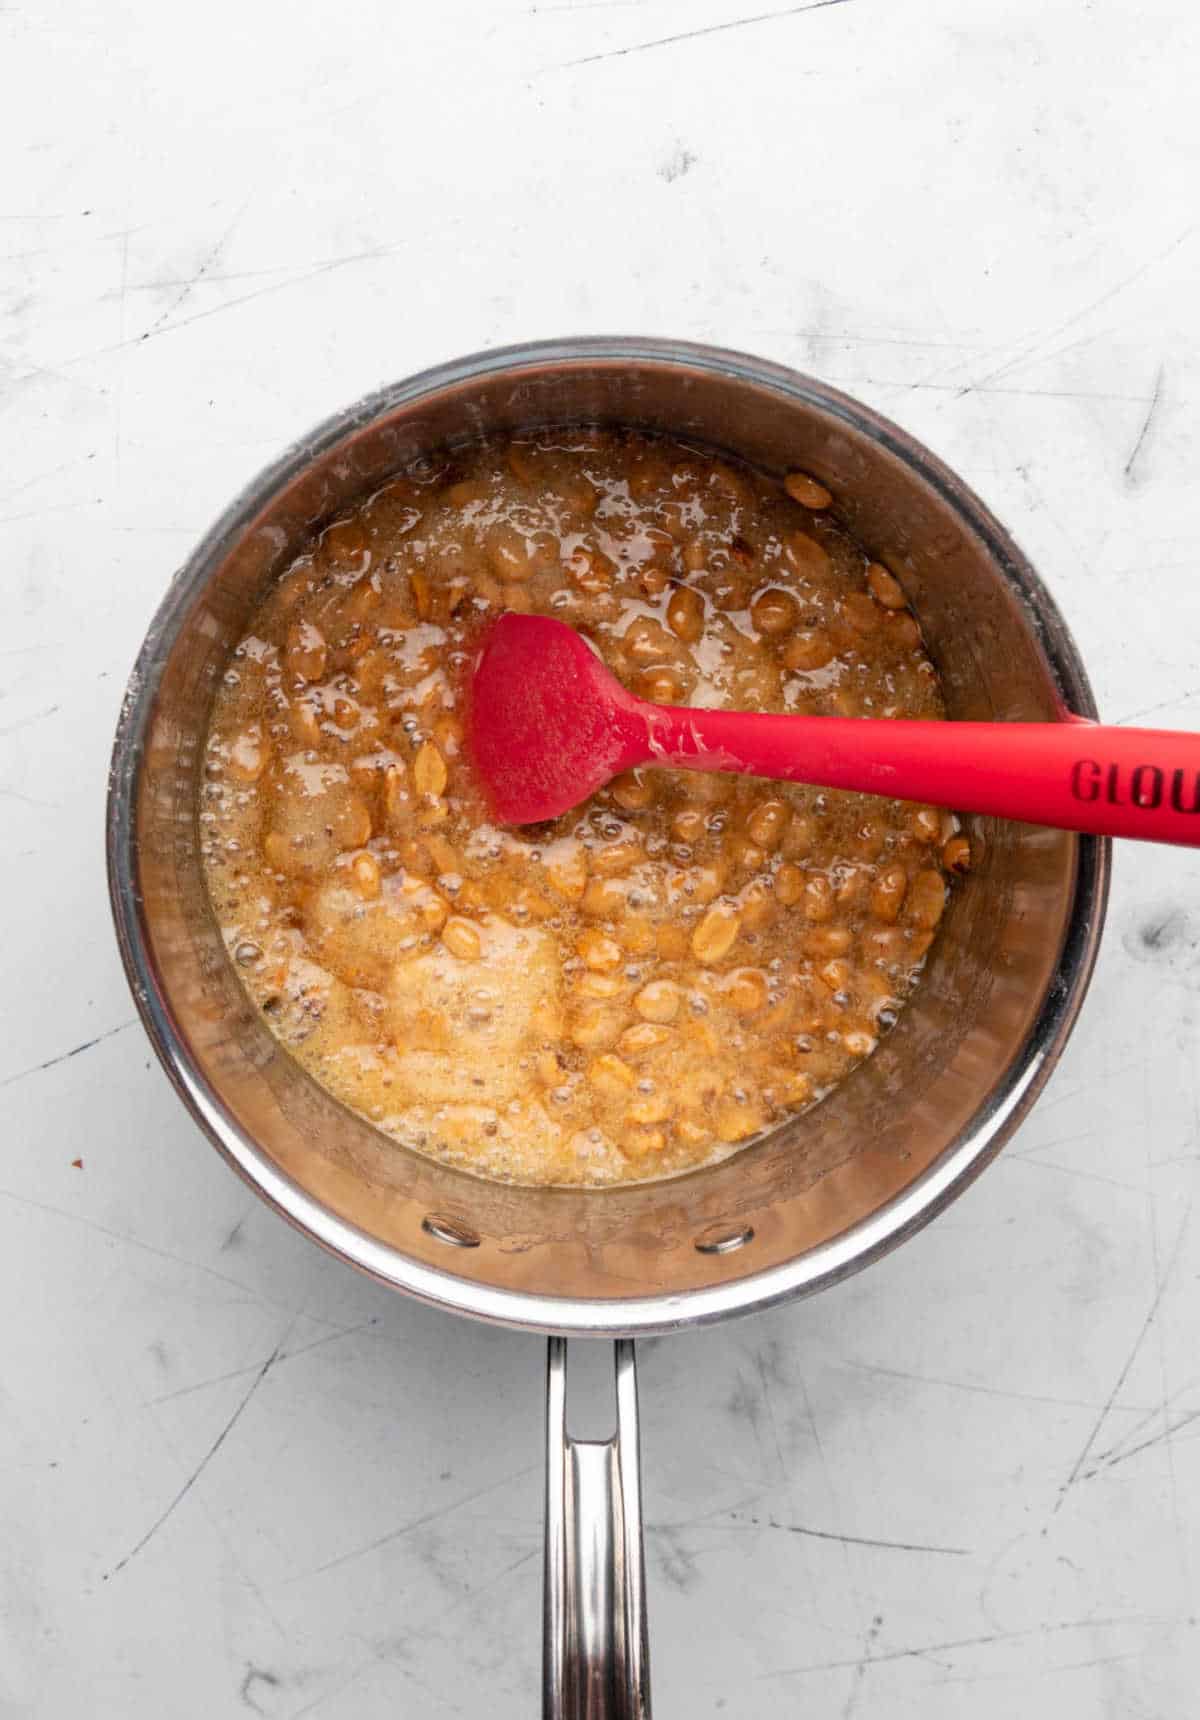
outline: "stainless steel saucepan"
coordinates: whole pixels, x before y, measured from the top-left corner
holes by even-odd
[[[955,892],[920,986],[888,1038],[822,1105],[721,1164],[661,1184],[592,1191],[509,1187],[472,1178],[386,1139],[319,1088],[273,1039],[242,993],[209,907],[200,863],[197,816],[206,724],[224,664],[260,594],[314,528],[413,458],[481,433],[583,422],[623,424],[692,438],[776,472],[802,468],[828,486],[853,533],[896,572],[918,613],[954,719],[1027,720],[1095,714],[1089,685],[1062,617],[1028,563],[989,512],[954,475],[895,426],[823,384],[741,354],[649,339],[575,339],[494,351],[447,364],[383,390],[326,423],[265,471],[225,513],[173,581],[141,647],[115,739],[108,810],[109,883],[120,946],[140,1013],[168,1074],[195,1118],[236,1171],[297,1228],[380,1281],[460,1314],[549,1333],[544,1714],[557,1720],[650,1715],[637,1446],[634,1339],[747,1312],[826,1286],[880,1256],[942,1210],[993,1157],[1032,1104],[1070,1033],[1093,967],[1107,897],[1107,843],[1007,822],[973,820],[978,866]],[[571,1441],[565,1425],[566,1339],[586,1335],[616,1338],[618,1429],[608,1442]]]

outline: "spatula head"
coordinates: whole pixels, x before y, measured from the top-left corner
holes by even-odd
[[[645,723],[638,715],[639,704],[606,669],[584,639],[566,624],[544,617],[508,613],[493,624],[484,638],[471,687],[468,743],[483,791],[498,821],[517,825],[551,819],[579,804],[615,774],[646,758]]]

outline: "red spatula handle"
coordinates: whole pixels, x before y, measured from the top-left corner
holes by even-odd
[[[692,769],[721,769],[852,790],[1099,834],[1200,846],[1200,734],[1106,726],[1077,719],[1045,724],[898,721],[796,717],[652,706],[648,739],[651,761]]]

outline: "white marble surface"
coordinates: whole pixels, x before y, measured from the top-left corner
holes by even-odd
[[[0,1051],[0,1715],[48,1720],[320,1715],[325,1720],[537,1712],[542,1345],[409,1306],[321,1255],[253,1201],[208,1148],[165,1085],[133,1016],[109,928],[100,848],[106,757],[124,677],[170,571],[233,491],[296,433],[365,390],[459,351],[550,333],[644,331],[718,340],[815,371],[893,415],[961,470],[1030,551],[1074,625],[1107,717],[1200,725],[1200,337],[1197,332],[1200,23],[1178,0],[1122,7],[1096,0],[835,0],[742,18],[733,0],[508,0],[430,5],[8,0],[0,9],[0,726],[5,1003]],[[1068,1720],[1180,1720],[1196,1712],[1200,1543],[1200,1219],[1192,1210],[1200,1168],[1200,883],[1193,854],[1123,848],[1094,992],[1057,1076],[1018,1140],[944,1219],[885,1263],[816,1301],[712,1332],[644,1345],[642,1367],[654,1681],[659,1715],[948,1720],[1054,1714]]]

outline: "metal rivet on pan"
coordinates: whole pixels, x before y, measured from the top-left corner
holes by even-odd
[[[752,1240],[754,1233],[753,1227],[748,1225],[740,1229],[730,1229],[722,1225],[714,1225],[694,1239],[694,1245],[697,1251],[706,1254],[724,1254],[732,1252],[742,1247]]]
[[[433,1215],[428,1215],[423,1218],[421,1227],[427,1234],[448,1245],[463,1248],[472,1248],[480,1246],[480,1237],[461,1222]]]

